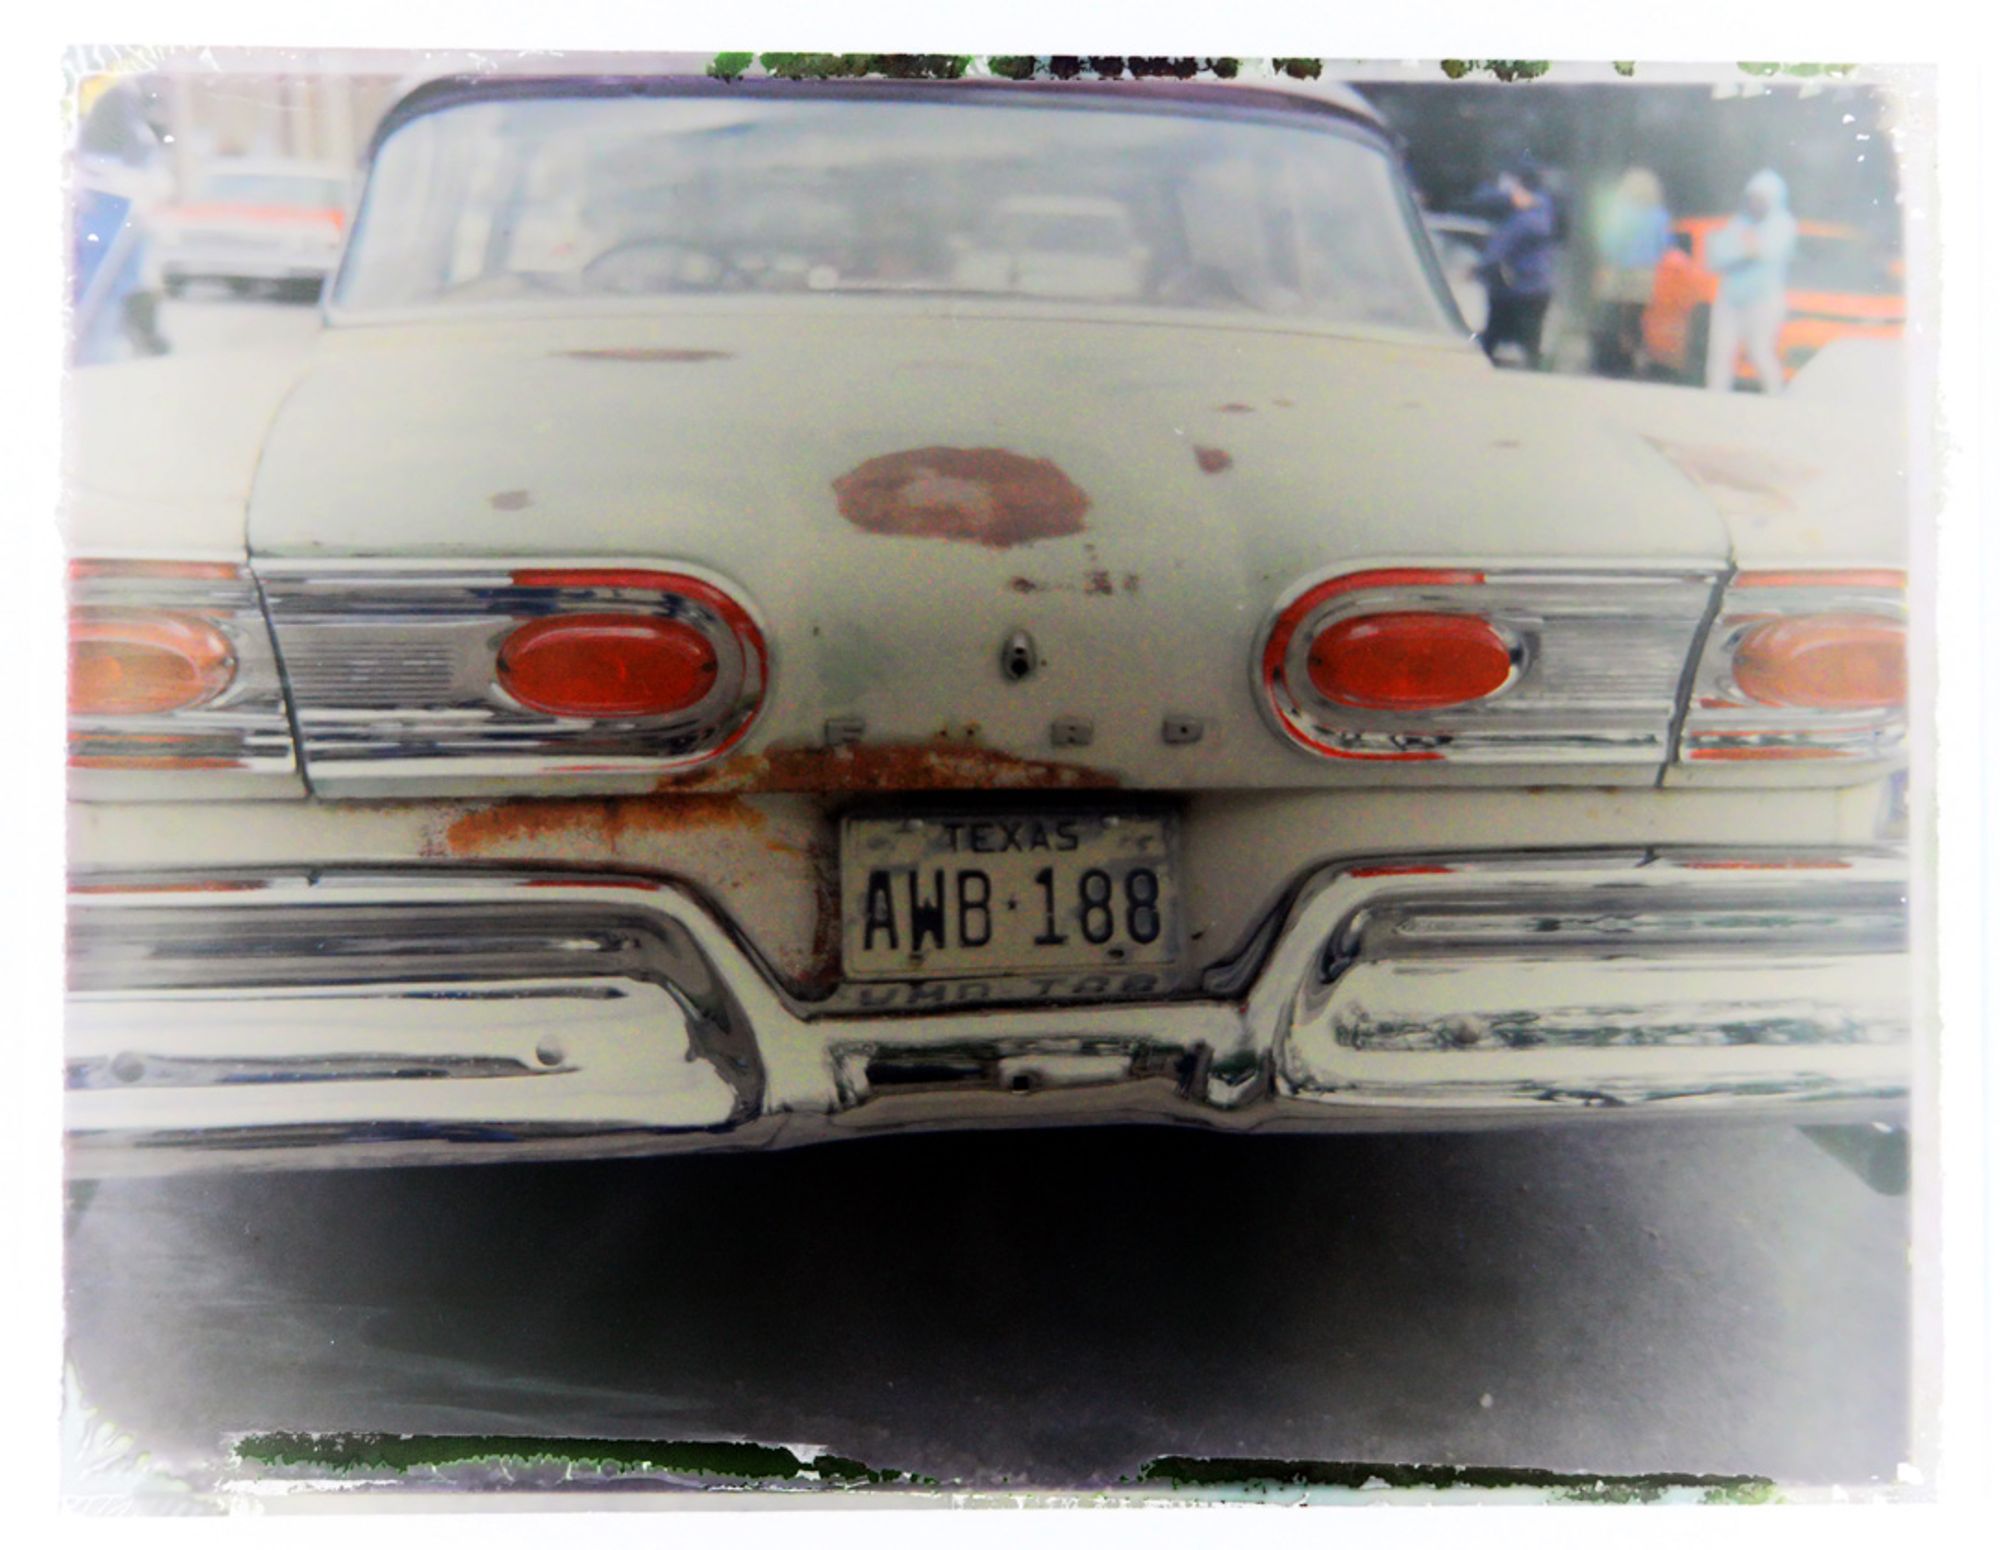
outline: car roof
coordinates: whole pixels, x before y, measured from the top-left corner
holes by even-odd
[[[368,150],[369,161],[389,135],[413,119],[443,108],[477,102],[551,96],[713,95],[881,99],[900,97],[970,97],[991,93],[1089,96],[1130,101],[1153,100],[1196,108],[1290,110],[1336,117],[1394,139],[1387,121],[1357,90],[1339,81],[1296,80],[1288,77],[1185,81],[1163,76],[1134,80],[1038,79],[1022,82],[988,75],[953,80],[888,78],[877,76],[795,80],[776,76],[715,77],[697,73],[559,74],[498,71],[476,75],[445,75],[413,81],[379,122]]]

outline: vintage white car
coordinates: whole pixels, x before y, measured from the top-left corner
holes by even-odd
[[[311,349],[105,365],[72,378],[65,520],[71,562],[71,910],[67,1122],[76,1173],[548,1157],[772,1145],[913,1127],[1168,1120],[1231,1129],[1421,1128],[1643,1114],[1778,1115],[1812,1126],[1893,1123],[1909,1090],[1912,997],[1900,796],[1907,726],[1900,356],[1834,352],[1775,400],[1493,371],[1458,323],[1388,130],[1359,96],[1316,84],[589,79],[447,79],[417,88],[378,129],[359,213]],[[1146,264],[1135,295],[969,287],[957,256],[1003,211],[1057,198],[1120,208]]]

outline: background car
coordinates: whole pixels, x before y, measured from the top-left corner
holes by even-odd
[[[1801,220],[1787,291],[1787,318],[1778,338],[1779,358],[1788,379],[1828,343],[1845,338],[1892,339],[1901,337],[1905,314],[1900,265],[1882,252],[1857,228],[1837,223]],[[1706,241],[1729,217],[1714,215],[1680,219],[1675,224],[1676,245],[1659,264],[1653,296],[1642,318],[1642,338],[1651,370],[1687,382],[1701,382],[1705,377],[1709,314],[1717,293],[1718,279],[1705,265]],[[1737,381],[1754,382],[1756,373],[1746,357],[1738,358]]]
[[[154,263],[162,290],[175,296],[196,282],[219,282],[238,294],[259,292],[315,298],[338,259],[346,225],[351,177],[340,167],[299,161],[234,158],[213,163],[198,173],[192,187],[154,216]]]

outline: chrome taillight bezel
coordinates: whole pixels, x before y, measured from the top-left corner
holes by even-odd
[[[1670,754],[1679,686],[1716,584],[1716,572],[1691,565],[1645,570],[1526,564],[1507,566],[1375,562],[1316,574],[1287,592],[1258,638],[1252,664],[1257,702],[1267,722],[1300,752],[1318,759],[1477,764],[1663,764]],[[1406,611],[1475,616],[1489,625],[1508,646],[1513,669],[1503,684],[1477,699],[1428,711],[1366,709],[1329,700],[1314,687],[1306,667],[1312,641],[1343,619]]]
[[[306,768],[315,790],[330,794],[458,789],[552,776],[655,777],[707,764],[742,742],[768,702],[772,653],[763,627],[738,588],[706,569],[663,560],[516,560],[471,564],[461,561],[270,561],[259,566],[291,692]],[[673,619],[696,628],[717,652],[716,681],[699,701],[669,714],[599,717],[554,714],[526,706],[507,692],[496,669],[499,651],[516,629],[537,619],[609,612]]]
[[[79,798],[129,800],[149,797],[299,795],[302,789],[281,676],[257,583],[246,567],[225,560],[88,558],[73,559],[68,572],[69,614],[74,619],[192,619],[212,628],[226,641],[234,666],[226,684],[195,702],[175,709],[116,713],[72,711],[67,718],[70,792]]]
[[[1900,757],[1907,745],[1908,705],[1846,709],[1821,706],[1773,706],[1750,696],[1735,680],[1738,649],[1752,632],[1771,621],[1837,614],[1866,614],[1908,628],[1904,573],[1891,570],[1843,570],[1756,569],[1732,576],[1701,648],[1691,684],[1677,755],[1679,763],[1692,766],[1822,760],[1879,760]]]

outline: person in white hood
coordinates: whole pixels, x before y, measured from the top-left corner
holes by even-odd
[[[1755,174],[1747,184],[1737,213],[1708,239],[1706,265],[1719,277],[1718,293],[1711,314],[1706,380],[1709,390],[1729,391],[1735,379],[1739,350],[1747,354],[1766,394],[1780,393],[1785,383],[1776,345],[1786,314],[1787,275],[1797,238],[1797,224],[1787,207],[1787,187],[1779,174],[1768,169]]]

